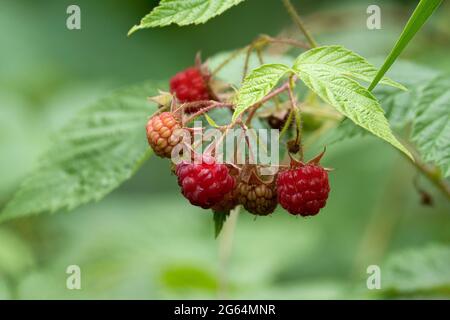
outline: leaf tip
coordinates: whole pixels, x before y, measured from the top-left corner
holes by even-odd
[[[142,28],[141,27],[140,25],[135,25],[128,31],[127,36],[129,37],[134,33]]]
[[[401,152],[403,152],[414,164],[416,161],[414,157],[410,151],[406,148],[406,146],[399,142],[399,145],[395,147],[397,147]]]

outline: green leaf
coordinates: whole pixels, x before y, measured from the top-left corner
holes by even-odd
[[[243,112],[248,108],[261,100],[271,91],[290,68],[283,64],[265,64],[255,69],[245,78],[241,88],[237,94],[236,108],[233,117],[233,121]]]
[[[416,108],[416,115],[413,124],[413,128],[412,139],[416,144],[422,156],[424,161],[435,163],[442,168],[444,176],[450,176],[450,81],[450,75],[444,75],[436,78],[427,84],[419,97]]]
[[[52,147],[42,158],[36,169],[28,177],[0,215],[0,220],[47,212],[53,212],[63,209],[72,209],[82,204],[95,200],[99,200],[132,176],[145,160],[151,155],[145,136],[145,125],[148,118],[155,109],[147,100],[147,96],[156,94],[159,85],[153,82],[147,83],[119,90],[82,111],[64,128],[57,135]]]
[[[309,50],[299,56],[295,62],[293,68],[297,70],[308,68],[318,69],[337,75],[346,76],[367,82],[371,82],[377,73],[377,69],[364,58],[361,56],[339,45],[335,45],[331,46],[323,46]],[[404,86],[388,78],[384,77],[381,81],[381,83],[404,90],[408,90]]]
[[[204,116],[210,126],[216,128],[221,127],[206,113],[205,112]]]
[[[223,212],[215,211],[213,216],[215,228],[215,237],[217,238],[221,231],[225,222],[229,215],[229,212]]]
[[[403,31],[394,47],[386,59],[383,65],[380,69],[370,85],[369,90],[373,90],[383,77],[385,73],[386,73],[414,36],[422,27],[427,20],[437,8],[441,4],[442,0],[421,0],[406,25]]]
[[[438,75],[438,72],[427,67],[406,61],[397,61],[395,65],[389,70],[389,74],[394,76],[408,86],[408,91],[401,91],[394,88],[386,87],[378,87],[372,92],[378,99],[393,130],[403,130],[407,125],[411,124],[415,116],[414,106],[424,86],[425,86]],[[366,135],[368,132],[350,121],[343,121],[336,129],[333,135],[331,143],[339,141],[343,139]]]
[[[166,26],[171,24],[175,24],[182,26],[193,24],[201,24],[206,22],[212,18],[221,14],[230,8],[244,1],[245,0],[161,0],[160,4],[141,20],[140,24],[132,27],[127,35],[130,35],[140,29]]]
[[[390,258],[382,269],[382,289],[392,295],[406,295],[443,294],[450,295],[450,247],[439,245],[433,245],[428,247],[411,249],[394,255]]]
[[[414,98],[417,94],[418,87],[413,88],[409,87],[409,91],[389,90],[376,90],[374,93],[379,100],[380,104],[385,111],[385,115],[388,120],[391,127],[395,130],[401,130],[414,119],[414,108],[412,107],[414,103]],[[368,132],[345,118],[336,129],[336,131],[333,137],[333,142],[335,142],[348,138],[359,136],[364,136],[368,134]]]
[[[396,139],[391,130],[388,122],[384,115],[384,112],[376,98],[366,89],[354,80],[349,78],[345,75],[333,73],[330,69],[321,64],[316,65],[311,63],[302,64],[300,59],[294,68],[302,81],[313,91],[321,97],[324,101],[333,106],[344,115],[358,125],[391,144],[412,158],[410,152]]]

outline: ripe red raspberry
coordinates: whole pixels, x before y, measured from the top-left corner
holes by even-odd
[[[325,206],[330,189],[328,179],[328,174],[326,170],[320,166],[315,164],[301,165],[279,173],[277,180],[278,200],[282,207],[292,214],[306,216],[315,215]]]
[[[234,178],[235,182],[235,186],[231,191],[224,195],[224,198],[218,203],[214,205],[211,209],[215,212],[229,213],[232,210],[239,204],[238,199],[238,191],[236,187],[236,181],[238,181],[239,174],[239,170],[232,166],[227,165],[227,166],[229,170],[229,174]]]
[[[146,128],[148,141],[150,145],[154,151],[158,156],[163,157],[170,158],[173,147],[178,144],[182,137],[174,135],[175,131],[181,129],[181,125],[172,112],[165,112],[153,116],[148,122]]]
[[[183,162],[177,165],[176,172],[178,179],[178,183],[181,188],[183,195],[189,200],[191,204],[207,209],[212,207],[222,201],[227,193],[233,190],[235,186],[235,179],[230,175],[229,170],[225,164],[217,164],[214,158],[203,154],[201,163],[189,163]]]
[[[277,200],[277,196],[275,183],[271,183],[267,184],[263,182],[258,182],[254,183],[250,182],[240,181],[237,188],[238,190],[238,197],[239,203],[241,203],[247,211],[253,214],[265,216],[273,212],[278,204]]]
[[[171,93],[176,95],[179,101],[183,103],[186,102],[192,102],[204,100],[209,100],[211,97],[208,88],[207,82],[198,67],[192,67],[176,74],[170,81],[170,89]],[[185,112],[195,112],[194,108],[188,108]]]

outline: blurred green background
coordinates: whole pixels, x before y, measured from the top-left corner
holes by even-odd
[[[372,264],[383,265],[390,256],[407,249],[418,254],[448,247],[450,240],[450,204],[422,178],[419,184],[433,196],[434,206],[423,206],[413,184],[415,169],[385,142],[368,137],[335,144],[329,147],[324,164],[337,169],[330,175],[332,190],[327,207],[314,219],[299,219],[279,210],[270,217],[254,219],[250,214],[240,213],[227,274],[229,285],[225,293],[219,284],[220,274],[218,240],[214,240],[211,213],[189,205],[181,195],[166,162],[154,157],[130,180],[99,203],[89,204],[71,212],[25,218],[0,225],[0,298],[39,299],[53,298],[86,299],[247,298],[295,299],[374,298],[390,296],[366,288],[366,267]],[[261,33],[276,35],[291,23],[279,0],[249,0],[204,25],[180,28],[175,26],[141,31],[127,39],[127,30],[156,5],[157,1],[29,1],[1,1],[0,9],[0,208],[9,199],[50,142],[50,136],[81,108],[115,88],[147,79],[163,80],[193,63],[195,53],[201,50],[204,57],[246,45]],[[372,0],[338,1],[295,1],[305,18],[309,28],[322,44],[341,44],[374,61],[387,55],[417,1],[382,1]],[[445,3],[401,57],[441,71],[450,71],[450,40],[449,3]],[[431,287],[427,279],[434,276],[424,266],[424,272],[415,272],[407,283],[419,283],[419,295],[450,297],[450,275],[437,274],[437,285]],[[382,30],[367,30],[366,25],[366,7],[377,3],[382,9]],[[82,29],[77,31],[66,30],[66,7],[76,3],[81,9]],[[75,264],[82,269],[82,290],[66,290],[66,267]],[[437,261],[450,270],[450,256],[447,261]],[[401,290],[394,295],[411,296],[411,292]]]

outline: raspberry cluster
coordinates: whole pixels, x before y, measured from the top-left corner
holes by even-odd
[[[292,158],[289,168],[283,167],[279,173],[266,179],[260,179],[257,165],[244,165],[226,164],[218,163],[214,157],[208,154],[197,154],[192,151],[190,161],[184,161],[173,167],[173,171],[176,175],[182,194],[193,205],[206,209],[211,209],[215,212],[227,213],[238,205],[242,205],[249,213],[260,216],[265,216],[274,212],[278,204],[292,215],[309,216],[316,215],[326,204],[330,190],[327,170],[318,164],[323,153],[307,163],[297,161]],[[161,112],[150,118],[146,128],[148,141],[155,154],[164,158],[170,158],[176,145],[181,142],[182,137],[186,132],[191,138],[193,130],[187,130],[181,134],[177,134],[178,130],[186,129],[184,123],[184,113],[179,111],[185,102],[203,101],[211,98],[208,84],[199,67],[192,67],[175,75],[170,82],[170,90],[177,98],[172,100],[171,111]],[[296,154],[300,145],[296,139],[287,143],[289,153]],[[275,118],[282,122],[278,123],[270,122],[272,126],[283,125],[286,119],[286,114],[280,119],[280,114],[276,114]],[[189,113],[196,110],[183,110]]]

